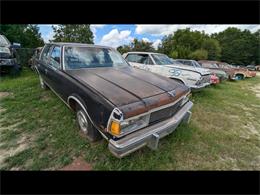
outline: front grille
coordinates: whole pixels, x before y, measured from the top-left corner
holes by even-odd
[[[156,123],[171,117],[178,111],[180,107],[181,101],[180,101],[174,105],[171,106],[154,112],[152,114],[151,112],[150,118],[149,125]]]
[[[204,83],[210,83],[210,75],[203,75],[200,80],[196,83],[196,85],[200,85]]]

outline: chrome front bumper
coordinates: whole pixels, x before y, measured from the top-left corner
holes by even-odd
[[[205,87],[210,85],[210,83],[204,83],[200,85],[193,85],[188,87],[190,87],[192,91],[198,91],[204,88],[205,88]]]
[[[190,101],[189,101],[172,117],[166,120],[145,128],[128,135],[125,137],[116,141],[111,139],[110,138],[108,147],[112,154],[119,158],[123,157],[137,150],[138,149],[147,145],[150,148],[154,150],[157,149],[158,145],[159,139],[173,132],[182,121],[188,123],[191,117],[191,111],[190,111],[193,105],[194,104]]]

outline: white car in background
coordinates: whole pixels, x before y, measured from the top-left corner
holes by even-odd
[[[189,87],[193,90],[198,90],[203,88],[211,84],[210,80],[211,74],[210,70],[202,68],[197,68],[190,66],[182,64],[170,58],[165,54],[149,52],[129,52],[122,55],[128,62],[132,66],[141,69],[149,71],[174,79],[179,82]]]

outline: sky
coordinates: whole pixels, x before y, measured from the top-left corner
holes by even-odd
[[[194,31],[196,30],[203,31],[208,34],[217,33],[222,31],[229,27],[234,27],[238,28],[242,30],[247,29],[254,32],[260,29],[260,25],[137,25],[133,24],[133,25],[129,24],[125,25],[126,24],[108,24],[104,25],[100,24],[94,24],[90,26],[94,36],[94,44],[99,45],[104,45],[112,47],[117,47],[121,45],[128,44],[135,38],[139,40],[143,40],[147,42],[153,42],[153,46],[157,49],[158,46],[161,42],[162,38],[166,35],[173,34],[176,30],[181,29],[189,28]],[[39,25],[40,32],[45,42],[49,42],[53,37],[54,34],[52,28],[52,24],[48,25]]]

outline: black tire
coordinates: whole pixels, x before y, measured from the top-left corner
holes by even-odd
[[[100,140],[102,137],[98,130],[94,127],[89,118],[83,109],[77,104],[76,107],[76,118],[79,130],[80,130],[81,134],[85,135],[83,136],[85,137],[92,142],[94,142]]]
[[[48,87],[44,82],[40,74],[38,74],[40,83],[40,87],[45,90],[49,89],[48,88]]]

